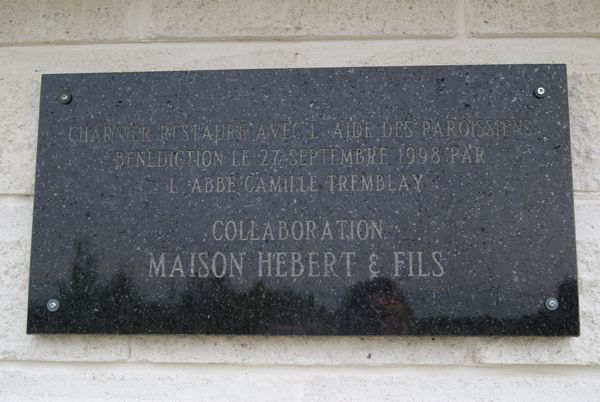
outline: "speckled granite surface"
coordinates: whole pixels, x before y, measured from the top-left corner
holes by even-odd
[[[52,75],[44,76],[42,83],[30,283],[28,333],[137,333],[427,335],[577,335],[579,330],[566,74],[564,65],[508,65],[504,66],[465,66],[258,70]]]

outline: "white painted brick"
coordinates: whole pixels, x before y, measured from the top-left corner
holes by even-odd
[[[478,36],[525,35],[551,35],[558,36],[562,34],[600,36],[600,1],[596,0],[467,0],[468,17],[471,34]]]
[[[576,199],[575,207],[577,247],[578,273],[580,280],[592,283],[600,283],[600,200],[595,192],[589,195],[585,193],[579,193]]]
[[[600,268],[600,55],[600,41],[582,36],[600,36],[600,0],[449,0],[395,1],[323,0],[191,1],[145,0],[69,1],[0,0],[0,296],[0,401],[130,401],[214,400],[237,401],[421,400],[596,401],[600,392]],[[493,64],[497,63],[566,63],[569,73],[571,126],[582,332],[579,338],[518,338],[258,337],[180,336],[35,336],[25,335],[32,204],[35,162],[40,75],[44,73],[345,66],[461,64]],[[146,41],[204,42],[66,46],[59,43],[135,42]],[[467,32],[482,39],[441,39],[461,34],[461,9],[465,8]],[[12,46],[53,42],[53,46]],[[338,40],[347,38],[367,38],[388,40]],[[519,36],[550,37],[528,39]],[[254,42],[237,39],[260,39]]]
[[[538,39],[534,48],[528,39],[484,40],[474,41],[401,41],[360,41],[314,42],[166,44],[29,47],[0,48],[0,124],[2,128],[0,135],[0,193],[31,194],[33,189],[36,125],[38,110],[40,73],[234,68],[378,65],[410,65],[513,62],[518,63],[554,62],[567,63],[570,74],[573,146],[576,188],[588,191],[598,191],[597,155],[593,145],[597,130],[597,83],[600,70],[600,52],[592,51],[599,43],[588,39],[567,39],[557,46],[554,40]],[[359,364],[372,365],[405,364],[463,364],[472,339],[443,338],[434,340],[410,338],[399,339],[373,338],[360,339],[340,338],[339,343],[326,338],[132,337],[132,357],[134,361],[185,362],[292,364]],[[0,311],[0,352],[3,359],[18,360],[122,360],[128,357],[129,337],[25,336],[26,296],[30,227],[13,221],[19,217],[30,226],[30,198],[2,197],[4,211],[0,219],[7,222],[0,231],[2,280],[0,287],[7,299],[16,301]],[[567,347],[565,352],[545,355],[540,361],[574,364],[598,363],[594,321],[591,309],[582,314],[583,336],[575,340],[527,338],[507,344],[502,353],[513,357],[515,362],[535,362],[535,351],[542,351],[549,345],[558,350]],[[580,271],[586,282],[597,280],[598,242],[597,207],[588,203],[577,203],[577,230]],[[478,347],[481,362],[494,361],[493,351],[486,351],[485,342]],[[591,299],[587,292],[581,309],[589,309]],[[502,349],[491,340],[491,348]],[[22,238],[21,244],[12,240]],[[523,350],[531,350],[528,356]]]
[[[225,42],[194,44],[171,44],[23,47],[0,48],[0,160],[0,194],[32,194],[34,185],[34,167],[39,107],[39,83],[41,73],[179,70],[249,68],[449,64],[524,63],[567,63],[571,88],[570,92],[575,190],[600,191],[600,148],[596,146],[600,125],[598,110],[600,106],[600,42],[587,39],[570,39],[557,46],[554,40],[538,39],[534,48],[528,40],[514,40],[442,41],[402,41],[402,47],[396,41],[367,41],[248,43]]]
[[[1,196],[0,201],[0,295],[2,295],[0,306],[0,360],[37,360],[82,361],[125,360],[128,355],[128,341],[126,337],[106,336],[38,336],[26,335],[27,297],[32,215],[32,197],[10,196]]]
[[[468,338],[392,337],[269,337],[165,336],[146,336],[131,338],[131,361],[206,363],[226,363],[296,365],[347,365],[352,364],[369,366],[399,364],[445,365],[466,363],[471,342]]]
[[[0,80],[0,194],[33,194],[35,167],[39,98],[39,79],[29,76],[1,74]]]
[[[143,40],[251,39],[317,38],[340,37],[449,37],[457,34],[457,17],[456,0],[381,0],[374,6],[359,0],[323,0],[318,2],[307,0],[259,0],[250,2],[242,0],[198,1],[141,0],[77,1],[65,2],[25,0],[18,1],[0,0],[0,44],[71,42],[123,42]]]
[[[39,400],[58,401],[264,401],[493,401],[527,402],[548,401],[596,401],[600,392],[600,378],[597,370],[555,368],[522,370],[490,368],[431,368],[407,367],[388,370],[361,368],[296,368],[237,366],[230,367],[214,366],[140,365],[70,365],[11,364],[0,367],[0,399],[14,402]]]
[[[580,337],[529,337],[510,338],[508,337],[478,338],[475,354],[475,362],[482,364],[561,364],[596,365],[600,364],[600,317],[598,313],[600,306],[600,289],[599,282],[591,282],[579,281],[579,297],[581,333]]]
[[[582,74],[574,73],[569,76],[569,100],[572,144],[574,188],[583,191],[600,191],[600,74]]]
[[[430,37],[445,37],[454,36],[457,30],[456,9],[456,0],[379,0],[375,4],[359,0],[257,0],[253,1],[239,0],[200,2],[192,0],[177,1],[165,0],[153,0],[149,15],[146,39],[172,39],[275,38],[298,38],[367,37],[372,36],[380,38],[425,36]]]
[[[46,42],[118,41],[138,39],[138,15],[137,2],[130,0],[88,0],[66,1],[30,0],[0,0],[0,44]]]

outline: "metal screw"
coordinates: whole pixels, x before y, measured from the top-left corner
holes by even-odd
[[[69,93],[65,93],[60,96],[60,102],[63,104],[69,104],[72,100],[72,95]]]
[[[535,88],[534,92],[534,96],[538,98],[543,98],[545,97],[547,92],[545,88],[540,86],[540,87]]]
[[[559,303],[557,299],[552,297],[545,300],[545,307],[550,311],[554,311],[558,309],[559,305]]]
[[[54,312],[58,310],[60,306],[60,304],[58,300],[54,299],[50,299],[47,303],[47,308],[50,312]]]

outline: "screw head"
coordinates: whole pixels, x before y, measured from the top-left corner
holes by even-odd
[[[559,303],[557,299],[552,297],[545,300],[545,307],[550,311],[554,311],[558,309],[559,305]]]
[[[50,312],[54,312],[58,310],[60,306],[60,304],[58,300],[54,299],[49,299],[47,302],[47,308]]]
[[[69,104],[72,100],[72,95],[69,93],[65,93],[61,95],[59,99],[62,104]]]
[[[545,97],[547,92],[545,88],[541,86],[537,87],[536,87],[534,91],[534,96],[536,96],[538,98],[543,98]]]

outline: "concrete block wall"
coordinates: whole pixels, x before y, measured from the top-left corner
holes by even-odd
[[[379,400],[563,400],[592,401],[600,398],[600,0],[368,0],[218,0],[212,1],[172,0],[0,0],[0,401],[61,400],[269,400]],[[342,66],[480,64],[494,63],[566,63],[568,71],[582,330],[579,338],[385,337],[58,336],[26,336],[25,332],[40,75],[46,73]]]

